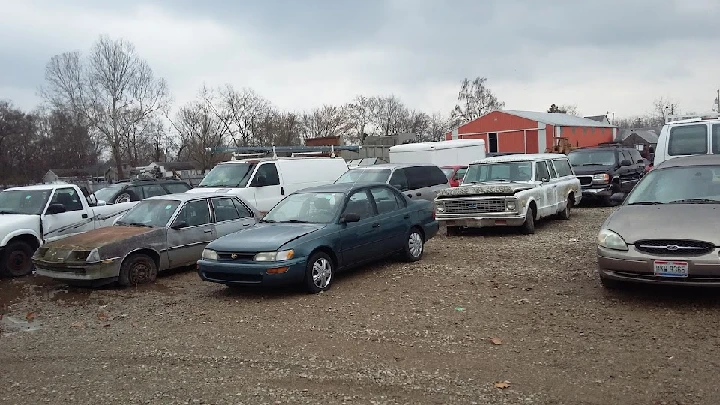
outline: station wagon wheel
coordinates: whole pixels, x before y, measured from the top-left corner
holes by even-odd
[[[308,292],[313,293],[318,293],[326,290],[330,288],[332,280],[334,276],[334,265],[332,259],[325,252],[315,252],[310,258],[307,263],[305,281]]]
[[[421,259],[424,252],[424,238],[421,232],[418,228],[412,228],[409,233],[406,239],[405,252],[405,260],[411,262],[417,261]]]
[[[521,228],[521,232],[526,235],[533,234],[535,233],[535,212],[532,208],[527,211],[526,215],[526,219]]]
[[[571,206],[572,204],[570,199],[568,198],[566,205],[566,206],[558,215],[560,219],[564,220],[568,220],[570,217]]]
[[[0,269],[0,274],[12,277],[18,277],[27,275],[31,273],[33,268],[33,264],[31,259],[33,252],[31,247],[26,242],[14,242],[7,245],[5,249],[5,254]]]
[[[122,286],[134,286],[142,284],[152,283],[156,280],[158,270],[155,261],[150,257],[144,254],[132,254],[123,261],[118,279],[118,283]]]

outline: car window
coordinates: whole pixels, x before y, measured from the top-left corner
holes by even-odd
[[[371,193],[374,200],[377,208],[377,212],[380,214],[388,213],[400,209],[400,206],[396,197],[395,193],[389,189],[384,187],[375,187],[371,189]]]
[[[551,161],[545,161],[548,171],[552,179],[553,178],[558,178],[558,175],[554,168],[554,167],[551,163]]]
[[[74,188],[61,188],[56,190],[51,200],[50,204],[62,204],[65,208],[66,211],[79,211],[83,210],[83,206],[79,195]]]
[[[116,199],[116,201],[120,200],[120,202],[135,201],[139,201],[145,198],[143,192],[142,188],[138,186],[129,186],[124,191],[120,193]]]
[[[369,218],[375,215],[375,211],[366,191],[365,190],[361,190],[353,193],[348,199],[348,201],[344,211],[343,210],[343,215],[350,213],[357,214],[361,220]]]
[[[199,226],[211,223],[210,222],[210,216],[208,204],[205,200],[196,200],[187,203],[183,208],[179,214],[176,221],[185,221],[190,226]]]
[[[459,168],[453,177],[453,180],[460,180],[464,177],[466,172],[467,172],[467,168]]]
[[[428,178],[430,182],[429,186],[433,186],[437,185],[448,184],[448,179],[442,171],[438,166],[426,166],[422,168],[428,173]]]
[[[447,178],[450,179],[455,171],[453,168],[443,168],[441,169]]]
[[[227,221],[238,220],[240,216],[231,198],[214,198],[210,201],[212,202],[216,222],[222,222]]]
[[[412,190],[416,190],[424,187],[428,187],[432,185],[432,174],[428,171],[426,166],[413,166],[402,169],[406,172],[408,185],[408,189]],[[447,181],[446,177],[444,181]]]
[[[701,124],[699,125],[685,125],[671,128],[668,141],[668,155],[673,156],[682,155],[707,154],[707,125]]]
[[[553,165],[559,177],[569,176],[572,175],[572,171],[568,161],[564,159],[556,159],[554,160],[553,161]]]
[[[401,168],[394,171],[391,177],[390,176],[389,184],[394,187],[401,191],[409,190],[409,187],[407,177],[405,173],[405,169]]]
[[[232,199],[233,202],[240,216],[240,217],[245,218],[252,217],[254,216],[251,210],[250,210],[242,203],[237,199]]]
[[[280,185],[279,175],[275,163],[266,163],[261,165],[260,165],[255,175],[255,177],[251,185],[257,187],[257,184],[262,184],[265,186]]]
[[[630,152],[630,154],[632,158],[633,163],[635,163],[639,162],[639,161],[644,158],[641,155],[639,150],[635,149],[631,149]]]
[[[719,154],[720,152],[720,124],[717,124],[712,126],[712,153],[715,154]]]
[[[536,180],[539,181],[543,179],[549,179],[550,177],[547,167],[547,165],[543,162],[536,162],[535,165],[536,176]]]
[[[168,192],[172,194],[175,193],[183,193],[191,189],[191,187],[185,183],[167,183],[164,185]]]
[[[158,185],[145,185],[143,186],[142,186],[145,197],[146,198],[148,198],[156,196],[166,195],[168,193],[167,192],[162,186]]]

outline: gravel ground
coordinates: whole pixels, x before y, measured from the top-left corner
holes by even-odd
[[[604,292],[595,274],[594,244],[597,231],[610,208],[582,208],[574,210],[570,221],[553,220],[539,224],[536,235],[522,236],[509,232],[486,231],[447,239],[443,234],[428,243],[425,258],[415,265],[387,261],[338,277],[331,291],[311,296],[295,289],[231,291],[223,286],[201,282],[191,268],[161,277],[156,285],[135,289],[78,289],[38,278],[0,280],[0,328],[0,403],[163,404],[367,403],[372,404],[718,404],[720,400],[717,384],[720,304],[715,292],[658,288],[628,288],[620,292]]]

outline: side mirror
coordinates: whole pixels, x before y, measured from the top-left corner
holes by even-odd
[[[183,220],[180,220],[175,222],[171,225],[171,229],[177,230],[180,229],[187,227],[188,227],[188,223],[187,222]]]
[[[54,203],[56,204],[50,204],[47,209],[46,213],[49,215],[58,214],[66,212],[66,207],[62,204]]]
[[[632,164],[632,162],[631,161],[626,159],[627,160],[622,160],[620,163],[621,166],[631,166]]]
[[[97,200],[97,206],[103,206],[107,205],[107,202],[103,200]]]
[[[615,193],[611,195],[610,199],[612,202],[621,203],[625,200],[626,196],[626,194],[624,193]]]
[[[340,220],[341,223],[352,223],[359,222],[360,220],[360,216],[356,213],[347,213],[342,216]]]
[[[545,177],[541,178],[541,182],[546,183],[544,182],[549,182],[549,179],[547,178],[543,178]]]

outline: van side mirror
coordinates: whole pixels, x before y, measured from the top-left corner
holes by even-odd
[[[633,163],[629,160],[625,159],[626,160],[622,160],[620,163],[621,166],[631,166],[632,164]]]
[[[55,203],[49,205],[46,212],[49,216],[50,215],[58,214],[66,212],[66,208],[63,204]]]

